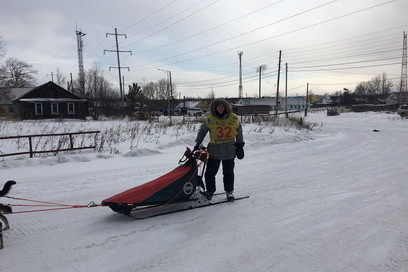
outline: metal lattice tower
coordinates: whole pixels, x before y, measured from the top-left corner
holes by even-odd
[[[400,81],[401,92],[407,92],[407,35],[404,31],[403,42],[403,52],[402,59],[401,78],[401,83]],[[405,102],[407,102],[406,100]]]
[[[241,98],[242,98],[243,94],[242,77],[242,58],[243,52],[241,51],[238,52],[239,58],[239,64],[240,62],[239,67],[239,93],[238,97]]]
[[[77,30],[76,32],[77,38],[78,57],[79,71],[79,78],[80,92],[80,96],[83,97],[84,97],[85,91],[85,76],[83,62],[83,44],[82,37],[86,35],[86,34],[82,32]]]

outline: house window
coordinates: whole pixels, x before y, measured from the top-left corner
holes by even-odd
[[[41,103],[35,103],[35,114],[38,115],[43,115],[43,104]]]
[[[72,103],[68,103],[68,114],[75,114],[75,104],[71,102]]]
[[[51,102],[51,109],[52,115],[58,115],[59,113],[58,103],[57,102],[53,102],[52,104]]]

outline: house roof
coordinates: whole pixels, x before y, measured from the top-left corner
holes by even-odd
[[[201,107],[207,107],[208,105],[208,103],[204,101],[200,100],[198,101],[187,101],[181,102],[175,106],[177,107],[175,108],[185,108],[183,107],[190,109],[190,108]]]
[[[20,101],[22,102],[45,101],[86,101],[86,99],[82,99],[74,94],[68,91],[51,81],[32,89],[21,96],[17,98],[12,100],[12,102],[16,102]]]
[[[17,100],[23,102],[59,102],[69,102],[74,100],[71,98],[21,98]],[[75,101],[82,101],[84,102],[88,100],[86,99],[75,99]]]
[[[393,96],[399,97],[402,96],[406,96],[408,93],[408,92],[393,92],[389,94],[388,93],[388,97]]]

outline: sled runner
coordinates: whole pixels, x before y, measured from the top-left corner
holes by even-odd
[[[188,147],[179,163],[180,165],[172,171],[156,179],[113,196],[102,201],[101,205],[108,206],[114,211],[129,216],[134,212],[145,210],[157,210],[158,207],[162,207],[164,210],[176,207],[176,210],[185,209],[191,206],[192,201],[195,205],[206,204],[209,202],[202,194],[204,187],[202,180],[202,174],[204,170],[209,153],[205,150],[198,150],[193,153]]]
[[[180,212],[184,211],[212,206],[225,203],[230,203],[231,201],[226,198],[224,193],[215,194],[212,200],[207,199],[199,192],[196,199],[193,195],[188,201],[182,202],[147,208],[148,209],[140,208],[136,208],[132,210],[129,216],[138,219],[144,219],[158,216]],[[248,196],[239,196],[235,197],[235,201],[245,199],[250,197]]]

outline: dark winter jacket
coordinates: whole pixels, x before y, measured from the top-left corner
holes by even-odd
[[[234,159],[236,154],[236,148],[235,144],[239,143],[243,144],[243,140],[242,127],[238,116],[232,112],[232,106],[228,101],[221,99],[216,99],[210,103],[209,110],[210,108],[210,115],[206,116],[205,120],[201,126],[195,141],[200,145],[209,131],[210,137],[210,142],[207,147],[211,158],[222,160]],[[216,110],[217,105],[223,104],[225,108],[224,114],[220,116]]]

